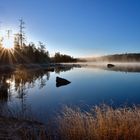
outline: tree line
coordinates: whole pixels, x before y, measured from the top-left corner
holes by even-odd
[[[96,61],[94,62],[103,61],[107,62],[105,61],[112,62],[140,62],[140,53],[126,53],[124,54],[119,54],[109,55],[98,57],[91,59],[91,61]]]
[[[24,28],[24,24],[23,20],[20,20],[20,26],[19,33],[15,34],[14,37],[14,47],[10,49],[6,49],[3,45],[3,40],[1,37],[0,42],[0,64],[17,64],[34,63],[49,63],[53,62],[57,63],[64,62],[76,62],[76,59],[68,55],[61,54],[57,52],[58,53],[55,53],[54,57],[50,57],[49,52],[46,48],[45,44],[44,44],[41,42],[38,43],[38,45],[36,45],[33,43],[26,44],[25,41],[25,34],[23,30]]]
[[[51,61],[56,63],[67,62],[77,62],[77,59],[72,57],[68,55],[62,54],[59,53],[61,52],[57,52],[56,54],[55,52],[54,58],[53,56],[51,60],[53,60]]]

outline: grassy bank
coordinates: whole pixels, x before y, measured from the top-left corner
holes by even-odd
[[[102,106],[97,106],[92,108],[90,112],[83,112],[79,109],[74,109],[66,107],[63,112],[58,118],[59,126],[59,134],[61,137],[61,139],[72,140],[136,140],[140,139],[140,109],[139,107],[127,108],[127,107],[115,109],[109,106],[104,105]]]

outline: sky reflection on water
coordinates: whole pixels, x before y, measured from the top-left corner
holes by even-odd
[[[54,72],[47,72],[42,70],[36,71],[17,71],[13,73],[3,75],[0,75],[0,81],[1,85],[0,89],[1,95],[0,100],[3,105],[13,106],[15,104],[22,108],[23,110],[28,108],[30,106],[34,112],[38,113],[44,120],[46,115],[50,115],[59,110],[62,106],[66,105],[73,106],[78,106],[83,109],[87,109],[91,106],[98,104],[105,103],[110,104],[117,107],[118,106],[126,104],[129,105],[136,104],[136,105],[140,103],[140,90],[139,86],[140,80],[140,74],[137,70],[131,71],[135,68],[129,68],[131,72],[122,71],[122,67],[118,72],[119,67],[116,67],[117,71],[116,73],[115,68],[111,69],[104,68],[99,66],[100,67],[94,66],[90,67],[86,66],[87,67],[69,69],[65,70],[58,70]],[[56,77],[58,76],[64,78],[72,82],[70,84],[57,88],[56,85]],[[126,71],[126,66],[125,69]]]

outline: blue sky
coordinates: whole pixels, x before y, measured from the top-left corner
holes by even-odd
[[[118,53],[135,52],[140,52],[140,0],[0,0],[0,12],[1,30],[5,30],[9,28],[13,30],[13,32],[17,31],[18,24],[18,19],[23,18],[26,23],[26,30],[27,40],[36,42],[41,41],[45,43],[47,48],[50,52],[52,54],[59,51],[63,53],[69,54],[75,57],[88,56],[102,55]]]

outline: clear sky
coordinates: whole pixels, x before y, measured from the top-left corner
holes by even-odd
[[[0,0],[0,13],[1,29],[5,30],[9,28],[13,30],[17,30],[18,23],[18,19],[23,18],[26,23],[26,30],[27,40],[34,41],[41,41],[47,44],[47,48],[51,54],[59,51],[76,57],[80,56],[92,56],[96,55],[120,53],[133,52],[140,52],[140,0]]]

